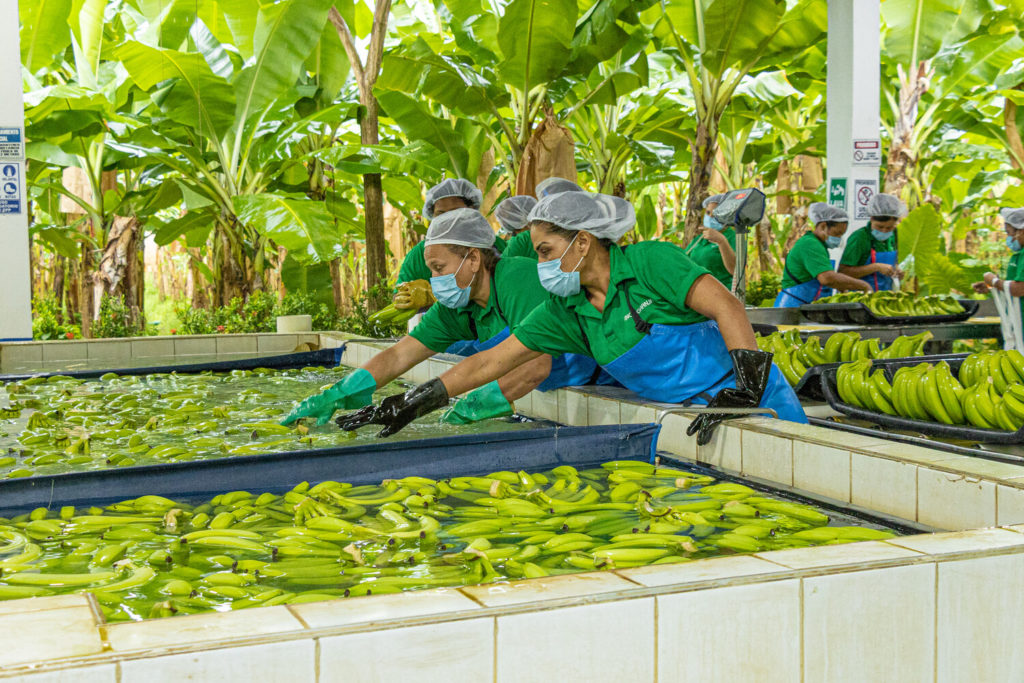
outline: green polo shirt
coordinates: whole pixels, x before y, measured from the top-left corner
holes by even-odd
[[[870,224],[855,231],[847,238],[847,242],[840,260],[840,265],[851,266],[862,266],[869,263],[872,248],[877,252],[897,251],[896,230],[892,232],[887,240],[879,241],[873,238]]]
[[[699,235],[685,248],[686,255],[697,264],[703,267],[709,272],[727,288],[731,288],[733,277],[726,268],[723,262],[720,249],[717,244]],[[728,226],[722,232],[731,247],[735,250],[736,244],[736,236],[734,228]]]
[[[820,274],[834,269],[829,257],[826,246],[812,232],[808,232],[795,243],[787,257],[781,287],[784,289],[813,280]]]
[[[417,280],[429,280],[432,274],[425,262],[424,252],[425,248],[425,241],[419,241],[407,254],[400,267],[397,279],[396,285],[406,282]],[[499,253],[503,252],[506,246],[505,239],[496,236],[494,247]]]
[[[609,363],[636,345],[645,336],[636,330],[626,300],[626,290],[622,284],[629,280],[628,298],[634,309],[649,323],[679,326],[703,322],[707,319],[686,306],[685,300],[695,281],[709,272],[688,258],[680,247],[666,242],[646,241],[630,246],[624,250],[614,244],[610,249],[610,284],[603,313],[599,311],[587,300],[585,290],[568,298],[552,296],[512,330],[519,341],[532,350],[557,356],[563,353],[575,353],[591,356],[600,364]]]
[[[1012,254],[1007,265],[1005,279],[1015,281],[1024,281],[1024,249]]]
[[[533,246],[529,230],[524,230],[508,240],[509,241],[503,253],[504,256],[514,256],[530,258],[537,262],[538,256]]]
[[[455,342],[465,340],[487,341],[508,327],[512,327],[526,318],[531,311],[549,299],[550,294],[540,285],[536,261],[524,258],[503,257],[497,263],[491,282],[491,293],[486,308],[474,302],[460,309],[452,309],[437,303],[431,306],[417,325],[409,334],[435,352],[442,352]],[[471,318],[475,322],[476,336],[470,323]]]

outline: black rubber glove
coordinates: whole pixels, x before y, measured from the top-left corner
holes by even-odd
[[[386,398],[377,406],[369,406],[353,413],[348,413],[337,418],[336,422],[339,428],[346,431],[352,431],[369,424],[385,425],[383,429],[378,433],[378,437],[387,437],[399,431],[418,417],[448,405],[449,398],[446,388],[439,378],[435,378],[404,393]]]
[[[751,408],[759,405],[767,385],[772,366],[773,354],[756,350],[736,349],[730,351],[736,380],[736,386],[723,389],[709,402],[708,407],[738,408]],[[715,428],[722,421],[731,417],[740,417],[740,415],[709,413],[701,413],[687,428],[687,435],[697,434],[697,445],[704,445],[709,441]]]

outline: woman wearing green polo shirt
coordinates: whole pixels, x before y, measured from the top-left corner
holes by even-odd
[[[635,223],[634,211],[626,200],[606,195],[569,192],[543,198],[531,213],[531,234],[539,258],[538,271],[542,285],[554,296],[536,309],[497,347],[468,358],[437,379],[363,410],[337,418],[341,429],[354,429],[370,423],[385,425],[379,436],[391,435],[417,417],[447,404],[448,397],[484,384],[545,354],[587,353],[624,386],[648,400],[726,408],[771,407],[784,419],[807,422],[799,402],[769,354],[759,351],[743,305],[702,268],[693,263],[676,245],[654,241],[642,242],[623,249],[615,244]],[[687,433],[698,433],[698,443],[707,443],[715,426],[728,416],[706,412],[693,421]]]
[[[316,418],[318,425],[327,422],[336,410],[362,407],[369,404],[375,390],[436,353],[443,352],[458,340],[475,340],[485,349],[495,346],[509,335],[510,327],[519,323],[549,296],[537,278],[536,263],[529,259],[499,257],[493,247],[495,235],[485,217],[474,209],[463,208],[448,212],[432,221],[425,240],[425,259],[432,273],[431,284],[437,301],[409,334],[325,391],[304,400],[285,419],[283,424],[289,424],[301,418]],[[590,357],[568,354],[553,360],[550,356],[541,356],[470,394],[445,415],[446,421],[460,423],[513,414],[512,402],[535,388],[545,391],[563,386],[586,384],[597,374],[597,365]]]
[[[1015,297],[1024,297],[1024,251],[1022,247],[1024,243],[1024,208],[1000,210],[1004,223],[1004,227],[1007,234],[1006,243],[1012,253],[1003,278],[992,272],[986,272],[983,277],[983,281],[972,284],[974,289],[977,293],[988,293],[990,289],[999,288]],[[1022,310],[1024,310],[1024,301],[1022,301]]]
[[[697,264],[704,268],[728,289],[731,288],[736,261],[735,249],[736,235],[733,227],[724,227],[711,214],[724,197],[724,193],[707,197],[702,204],[704,213],[702,234],[694,238],[685,249],[686,255]]]
[[[852,233],[848,239],[840,260],[839,273],[864,280],[876,291],[889,290],[893,288],[894,277],[902,277],[903,273],[898,267],[898,251],[896,229],[902,217],[906,216],[906,205],[894,195],[880,193],[873,196],[867,207],[870,223]]]
[[[827,250],[838,247],[848,225],[848,216],[845,211],[821,202],[810,204],[808,212],[808,219],[814,227],[795,243],[786,258],[782,282],[782,289],[774,303],[774,307],[798,307],[822,297],[831,295],[833,288],[843,291],[872,291],[867,282],[836,272]]]

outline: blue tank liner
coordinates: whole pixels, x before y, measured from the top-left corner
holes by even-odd
[[[90,379],[97,378],[109,372],[113,372],[119,375],[142,375],[162,373],[197,373],[206,371],[223,372],[239,369],[269,368],[278,369],[299,368],[313,365],[334,366],[340,364],[345,344],[338,348],[235,360],[207,362],[203,363],[110,369],[92,369],[76,371],[37,373],[24,373],[0,375],[0,382],[6,382],[23,380],[31,377],[68,376],[81,379]]]
[[[282,492],[305,480],[314,483],[326,480],[347,481],[356,485],[378,483],[385,479],[415,475],[438,479],[456,476],[480,475],[499,470],[544,470],[565,464],[577,466],[619,459],[649,460],[660,428],[652,423],[586,427],[556,427],[517,432],[464,435],[398,442],[383,441],[368,445],[269,454],[0,480],[0,516],[8,517],[39,507],[101,505],[149,494],[186,499],[202,498],[233,490]]]

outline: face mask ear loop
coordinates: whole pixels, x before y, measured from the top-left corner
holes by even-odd
[[[567,247],[559,258],[559,264],[578,237],[579,233],[578,231],[576,235]],[[574,272],[578,269],[581,264],[583,259],[585,258],[585,253],[584,255],[573,269],[572,271],[568,271],[569,273]]]
[[[468,252],[464,256],[459,266],[453,274],[453,276],[457,278],[458,273],[461,271],[461,268],[465,261],[468,256]],[[457,281],[455,282],[456,286],[457,286]],[[472,283],[471,281],[470,286]]]

